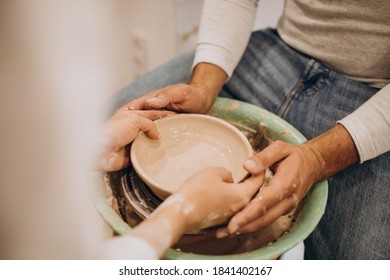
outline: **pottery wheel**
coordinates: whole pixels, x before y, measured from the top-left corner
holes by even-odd
[[[292,216],[288,215],[283,217],[267,228],[259,232],[220,239],[214,239],[215,228],[209,228],[196,232],[186,233],[173,248],[185,252],[189,252],[203,254],[217,255],[237,253],[242,253],[256,249],[266,245],[275,240],[286,232],[291,225]],[[127,204],[133,212],[133,216],[126,216],[128,222],[130,226],[134,226],[142,220],[148,218],[153,211],[162,203],[162,200],[155,195],[136,173],[132,167],[130,167],[115,176],[112,174],[116,182],[117,187],[120,188],[124,199],[122,203]]]
[[[136,173],[134,169],[130,168],[128,172],[122,178],[122,187],[125,195],[132,208],[137,214],[140,218],[144,219],[148,218],[153,211],[161,204],[162,200],[154,194],[151,190],[141,179]]]
[[[194,233],[186,233],[178,242],[174,247],[178,250],[188,252],[203,254],[217,255],[247,252],[270,244],[279,237],[287,232],[299,215],[302,209],[298,209],[294,214],[287,215],[280,218],[268,227],[258,232],[229,238],[215,239],[214,234],[215,229],[211,228]],[[130,226],[134,226],[142,220],[148,218],[151,214],[162,202],[142,180],[131,166],[123,170],[115,173],[111,173],[108,177],[108,183],[113,189],[117,200],[122,206],[118,209],[124,219]],[[266,136],[266,130],[259,125],[259,129],[246,135],[252,144],[253,149],[257,151],[268,145],[270,141]],[[131,210],[132,214],[126,211],[126,204]]]

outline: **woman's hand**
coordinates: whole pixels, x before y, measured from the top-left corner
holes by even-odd
[[[233,215],[243,208],[251,199],[258,190],[261,185],[264,178],[264,174],[253,176],[240,183],[234,183],[231,173],[224,168],[218,167],[209,167],[195,174],[185,181],[179,191],[168,198],[163,204],[170,205],[168,204],[175,203],[185,215],[185,230],[190,231],[221,224],[225,222]]]
[[[153,110],[147,111],[138,111],[128,110],[121,108],[105,123],[101,129],[101,135],[102,145],[98,162],[98,169],[107,172],[116,171],[125,168],[130,165],[130,143],[133,141],[140,131],[144,132],[149,137],[156,140],[161,138],[153,121],[176,113],[168,111]]]

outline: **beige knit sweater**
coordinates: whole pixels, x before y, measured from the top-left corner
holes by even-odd
[[[278,31],[284,41],[294,48],[315,58],[337,72],[347,75],[353,79],[369,83],[373,86],[381,88],[390,82],[390,2],[386,0],[367,1],[351,0],[328,0],[324,1],[302,0],[286,0],[284,12],[278,24]]]

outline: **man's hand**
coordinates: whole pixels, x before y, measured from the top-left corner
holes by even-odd
[[[197,113],[207,113],[226,80],[227,76],[221,68],[212,64],[204,63],[200,63],[195,67],[192,78],[189,84],[181,84],[173,85],[153,91],[122,106],[122,108],[127,108],[130,110],[143,110],[166,109],[178,112]]]
[[[140,131],[142,131],[149,137],[153,139],[159,139],[160,135],[153,121],[176,113],[169,111],[159,111],[155,110],[147,111],[135,111],[127,110],[122,108],[117,111],[103,126],[101,129],[101,137],[102,145],[98,162],[98,169],[109,172],[119,170],[127,167],[130,163],[130,143],[133,141]]]
[[[255,175],[264,172],[266,168],[270,168],[275,174],[267,187],[260,189],[259,192],[243,210],[236,214],[230,221],[227,227],[219,229],[219,236],[224,236],[227,234],[235,234],[253,232],[269,225],[283,215],[288,213],[297,206],[314,183],[327,178],[344,169],[350,165],[358,161],[358,154],[352,139],[344,127],[340,125],[336,126],[322,135],[298,146],[293,145],[279,141],[275,142],[245,162],[244,166],[250,173]]]
[[[246,161],[244,167],[253,174],[262,174],[269,167],[274,173],[273,178],[269,181],[269,185],[261,189],[245,208],[232,218],[227,227],[228,234],[232,234],[253,232],[269,225],[281,216],[286,214],[295,208],[302,199],[313,183],[317,180],[319,171],[322,169],[321,163],[313,152],[304,144],[300,146],[296,146],[286,143],[280,141],[276,141],[262,151]],[[218,234],[221,234],[225,229],[221,229]]]

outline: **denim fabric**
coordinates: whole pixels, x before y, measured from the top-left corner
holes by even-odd
[[[172,84],[183,83],[188,83],[191,76],[191,69],[194,56],[194,52],[190,52],[178,57],[175,59],[163,65],[148,73],[128,86],[124,88],[116,94],[108,101],[109,105],[109,111],[110,115],[119,107],[125,103],[143,95],[149,92]]]
[[[353,111],[370,98],[378,90],[352,80],[327,68],[316,61],[292,49],[281,40],[275,30],[268,29],[253,33],[247,48],[239,64],[228,83],[223,88],[220,96],[238,99],[264,108],[279,115],[298,129],[309,139],[314,137],[333,127],[336,122]],[[390,152],[362,164],[355,164],[329,179],[329,198],[325,214],[316,229],[305,241],[305,259],[390,259]],[[192,51],[162,66],[125,88],[114,97],[113,109],[132,99],[152,90],[176,83],[186,83],[190,78],[192,61],[194,55]]]

